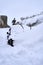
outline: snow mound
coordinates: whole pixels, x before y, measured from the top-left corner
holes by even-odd
[[[33,27],[31,30],[27,27],[24,25],[24,29],[25,28],[23,32],[23,29],[19,26],[12,26],[11,29],[11,36],[9,37],[11,37],[15,40],[14,45],[14,47],[12,47],[8,45],[7,44],[7,34],[6,33],[9,29],[8,28],[2,29],[0,29],[0,65],[43,65],[43,28],[42,30],[43,26],[43,23],[37,26],[38,27]]]

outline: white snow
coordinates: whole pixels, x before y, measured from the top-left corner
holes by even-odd
[[[2,28],[4,29],[0,28],[0,65],[43,65],[43,23],[42,23],[38,25],[34,27],[33,26],[31,30],[26,26],[24,24],[24,31],[20,26],[16,25],[18,26],[11,26],[11,31],[12,29],[11,34],[11,36],[9,37],[11,37],[15,40],[14,43],[14,47],[11,47],[11,46],[7,44],[7,36],[6,32],[10,29],[6,28]]]

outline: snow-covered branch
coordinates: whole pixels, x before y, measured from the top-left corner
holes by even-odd
[[[43,15],[43,10],[41,13],[34,15],[25,17],[21,17],[20,19],[21,21],[26,20],[30,18],[37,17],[35,16]]]
[[[26,26],[30,27],[30,29],[34,26],[39,25],[37,24],[43,23],[41,21],[37,19],[36,22],[26,24]]]

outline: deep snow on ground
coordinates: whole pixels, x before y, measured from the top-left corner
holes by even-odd
[[[15,40],[14,43],[14,47],[9,46],[7,43],[7,36],[6,32],[10,29],[6,28],[4,28],[2,29],[1,27],[0,32],[0,65],[43,65],[43,23],[39,24],[38,26],[32,27],[31,31],[27,26],[24,25],[24,31],[20,26],[16,25],[18,26],[11,26],[11,31],[12,29],[11,36],[9,37],[11,37]]]

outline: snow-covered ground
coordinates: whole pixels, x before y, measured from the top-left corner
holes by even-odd
[[[43,65],[43,23],[40,24],[34,27],[30,30],[29,27],[28,27],[24,25],[24,31],[20,26],[16,25],[18,26],[11,26],[11,30],[12,30],[11,34],[10,38],[11,37],[15,40],[14,43],[14,47],[11,47],[11,46],[7,44],[7,36],[6,32],[10,29],[6,28],[2,28],[4,29],[0,28],[0,65]]]

